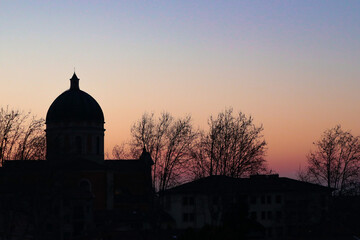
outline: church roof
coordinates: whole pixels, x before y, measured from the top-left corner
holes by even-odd
[[[134,172],[138,172],[142,170],[147,166],[143,161],[136,159],[124,159],[122,160],[105,160],[104,163],[109,169],[111,169],[115,170],[119,172],[127,172],[125,173]]]
[[[109,168],[103,164],[102,164],[84,159],[79,158],[75,161],[71,161],[56,162],[56,163],[45,160],[9,160],[4,162],[4,168],[0,168],[0,170],[5,171],[25,171],[23,172],[32,171],[44,171],[55,170],[78,171],[97,171],[106,170]]]
[[[64,92],[54,100],[49,109],[47,113],[46,119],[46,123],[61,122],[84,121],[95,122],[100,123],[104,123],[104,117],[103,112],[100,106],[94,98],[79,88],[79,80],[75,73],[74,73],[71,79],[70,78],[71,84],[70,89]]]
[[[224,176],[214,175],[183,184],[165,191],[165,193],[196,193],[213,194],[234,192],[235,191],[243,193],[273,192],[304,192],[313,191],[322,192],[320,191],[331,192],[329,188],[315,184],[305,182],[283,177],[278,177],[278,175],[253,175],[249,178],[235,178]]]

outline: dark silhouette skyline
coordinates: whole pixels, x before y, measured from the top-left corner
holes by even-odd
[[[45,144],[41,141],[43,121],[33,118],[27,128],[20,127],[30,115],[7,109],[1,112],[5,117],[1,122],[1,153],[3,164],[0,170],[0,238],[9,240],[21,236],[21,239],[144,239],[224,239],[334,239],[338,237],[345,239],[360,235],[358,224],[353,222],[359,210],[357,191],[348,192],[335,188],[282,177],[277,174],[266,174],[263,157],[266,144],[261,133],[263,128],[255,125],[252,118],[240,113],[234,116],[231,108],[209,120],[209,133],[193,130],[190,117],[176,119],[166,112],[157,120],[151,115],[144,114],[132,127],[133,140],[131,144],[133,159],[104,160],[104,115],[100,106],[90,95],[80,89],[78,76],[74,73],[70,81],[70,88],[58,96],[50,106],[46,119],[46,159],[28,159],[25,155],[31,150],[45,150]],[[344,131],[338,126],[325,132],[318,144],[320,150],[341,148],[340,153],[351,156],[343,159],[347,161],[355,161],[357,138]],[[4,153],[10,154],[8,142],[14,142],[14,135],[21,139],[15,143],[14,159],[4,159]],[[7,128],[9,122],[22,131],[16,135]],[[192,171],[202,171],[205,175],[188,175]],[[197,163],[208,160],[207,167]],[[206,158],[198,158],[198,153],[203,153]],[[318,157],[314,153],[310,159]],[[327,226],[333,226],[330,232]],[[120,157],[122,149],[118,148]]]

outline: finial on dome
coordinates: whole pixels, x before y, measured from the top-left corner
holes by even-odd
[[[71,79],[69,80],[71,81],[70,90],[79,90],[79,82],[80,78],[79,80],[78,77],[76,75],[75,70],[74,73]]]

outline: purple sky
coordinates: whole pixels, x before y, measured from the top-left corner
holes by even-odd
[[[192,115],[195,127],[205,128],[208,117],[231,106],[236,110],[252,115],[257,123],[263,123],[265,137],[269,144],[268,158],[270,168],[286,176],[293,176],[300,165],[304,166],[307,154],[313,141],[319,138],[323,131],[339,123],[356,135],[360,134],[360,110],[358,106],[360,99],[360,1],[144,1],[4,1],[0,2],[0,105],[31,111],[40,117],[45,117],[47,109],[55,98],[68,87],[75,66],[80,82],[80,87],[97,99],[104,111],[106,124],[106,148],[109,152],[115,144],[129,139],[130,126],[144,111],[157,113],[168,111],[176,116]]]

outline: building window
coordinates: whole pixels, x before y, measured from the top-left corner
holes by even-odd
[[[99,155],[100,155],[100,138],[101,137],[97,136],[96,141],[96,154]]]
[[[84,211],[83,206],[75,206],[73,212],[74,214],[74,218],[77,219],[83,219],[84,217]]]
[[[52,210],[52,211],[54,214],[58,214],[59,213],[59,209],[60,209],[58,205],[55,205]]]
[[[46,226],[46,228],[48,232],[52,232],[53,230],[53,225],[51,223],[47,223]]]
[[[64,223],[70,223],[70,219],[71,219],[69,214],[65,215],[64,216]]]
[[[195,220],[195,214],[193,213],[189,213],[189,222],[194,222]]]
[[[165,209],[170,210],[171,208],[171,196],[166,196],[165,199]]]
[[[267,202],[264,200],[266,200],[265,196],[261,196],[261,203],[264,204]]]
[[[182,199],[182,204],[183,206],[187,206],[188,204],[188,199],[185,195]]]
[[[281,204],[282,202],[282,196],[280,195],[276,195],[276,202],[277,204]]]
[[[189,197],[189,205],[193,206],[195,203],[194,197]]]
[[[272,213],[273,212],[269,211],[267,213],[267,217],[270,221],[272,218]]]
[[[91,192],[91,184],[89,180],[87,179],[82,179],[81,181],[80,179],[79,186],[81,190],[82,191],[87,192]]]
[[[289,217],[290,221],[294,221],[296,218],[296,212],[295,211],[291,211],[291,212],[285,215],[288,217]]]
[[[82,140],[80,136],[76,136],[75,142],[76,144],[75,143],[76,147],[76,152],[79,154],[83,153],[82,152]]]
[[[70,239],[71,235],[71,233],[69,232],[65,232],[63,233],[64,239]]]
[[[64,200],[63,202],[63,206],[66,207],[71,207],[71,204],[69,200]]]
[[[182,199],[182,205],[185,206],[189,206],[187,205],[193,206],[195,204],[195,200],[193,196],[184,196]]]
[[[78,222],[74,224],[74,235],[77,236],[81,235],[82,234],[84,229],[84,225],[83,222]]]
[[[250,218],[253,220],[257,220],[257,214],[254,210],[252,213],[251,211]]]
[[[188,213],[183,213],[183,222],[188,222],[189,221],[189,217]]]
[[[90,154],[92,153],[92,139],[91,135],[88,135],[87,138],[87,153]]]
[[[60,143],[60,139],[58,135],[55,139],[54,137],[54,149],[56,153],[59,153],[60,147],[59,149]]]
[[[182,197],[182,204],[183,206],[187,206],[188,204],[188,202],[187,197]]]
[[[214,196],[213,195],[212,200],[213,205],[218,205],[219,203],[219,197],[218,196]]]
[[[266,219],[266,213],[267,212],[263,211],[261,213],[261,219],[264,220]]]
[[[282,218],[282,212],[281,211],[277,211],[276,214],[276,216],[277,220],[281,220]]]
[[[286,230],[287,234],[291,234],[291,235],[295,234],[295,226],[290,226],[292,225],[288,226],[287,227],[287,232]]]
[[[267,204],[271,204],[272,200],[272,199],[271,195],[268,195],[267,198]]]
[[[326,205],[326,195],[321,195],[320,199],[320,203],[322,207],[326,207],[327,203]]]
[[[114,191],[114,195],[116,196],[120,196],[123,192],[121,188],[115,188]]]
[[[69,136],[67,135],[65,135],[64,140],[64,151],[65,153],[69,153],[70,149],[70,143]]]
[[[195,214],[193,213],[183,213],[183,222],[194,222],[195,220]]]

